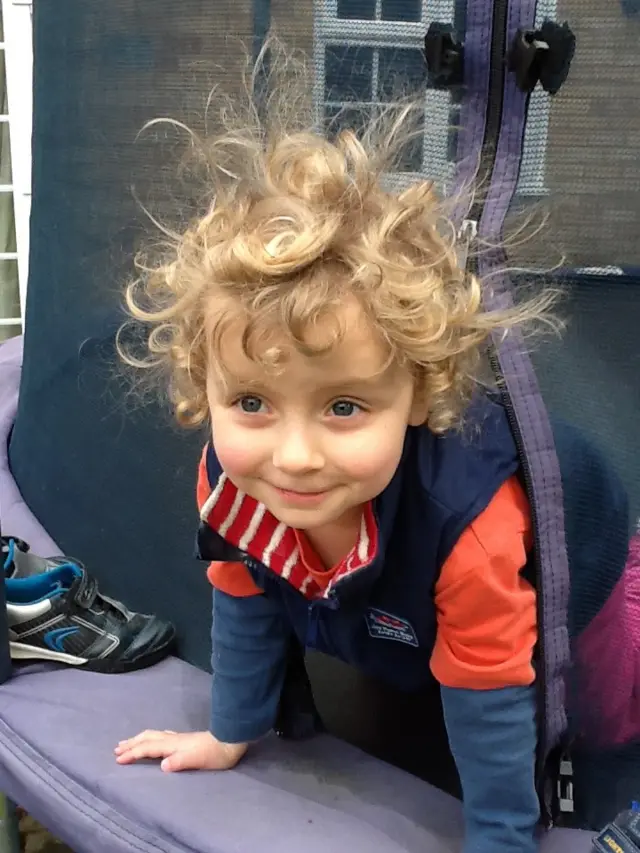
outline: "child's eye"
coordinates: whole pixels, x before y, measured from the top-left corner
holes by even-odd
[[[245,395],[237,400],[236,403],[244,413],[251,414],[255,414],[260,412],[264,402],[258,397],[254,395]]]
[[[342,418],[349,418],[362,411],[362,408],[357,404],[351,401],[345,400],[338,400],[331,407],[331,412],[334,416]]]

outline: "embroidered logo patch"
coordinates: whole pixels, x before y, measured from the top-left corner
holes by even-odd
[[[390,640],[399,642],[416,647],[419,645],[415,631],[408,621],[392,615],[376,608],[370,608],[366,613],[366,619],[369,635],[374,638]]]

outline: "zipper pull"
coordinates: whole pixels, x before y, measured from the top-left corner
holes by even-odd
[[[469,219],[464,219],[457,235],[457,244],[456,246],[458,258],[458,263],[461,269],[467,271],[468,260],[471,244],[477,238],[478,232],[478,224],[477,220]]]

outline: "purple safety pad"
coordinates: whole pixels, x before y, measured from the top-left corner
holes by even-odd
[[[0,688],[0,789],[30,812],[79,853],[122,853],[158,851],[177,853],[280,853],[285,850],[325,853],[329,849],[384,853],[454,853],[461,848],[462,820],[460,803],[419,780],[328,736],[293,745],[270,737],[255,747],[238,769],[224,773],[163,774],[154,762],[124,767],[116,764],[112,751],[118,740],[146,728],[200,730],[208,725],[210,676],[180,661],[169,659],[150,669],[126,675],[102,675],[49,666],[30,666],[17,671],[14,677]],[[19,338],[0,347],[0,515],[4,530],[29,541],[37,554],[52,554],[58,550],[23,501],[8,468],[6,446],[17,403],[22,350]],[[588,853],[591,849],[591,833],[557,829],[544,837],[542,853]]]
[[[285,850],[325,853],[330,849],[385,853],[453,853],[461,847],[461,814],[459,803],[414,777],[384,764],[326,735],[296,745],[271,737],[258,744],[237,770],[219,773],[164,774],[154,762],[124,767],[116,765],[112,751],[117,740],[145,728],[202,729],[208,724],[210,676],[172,658],[151,669],[128,675],[109,676],[60,669],[23,671],[0,688],[0,786],[80,853],[120,853],[126,851],[197,851],[201,853],[281,853]],[[559,830],[545,838],[544,853],[587,853],[591,847],[591,834]]]
[[[55,554],[60,551],[31,512],[24,501],[9,469],[7,448],[9,436],[16,415],[22,363],[23,337],[17,336],[0,345],[0,528],[5,535],[19,536],[32,545],[35,553],[43,555]]]

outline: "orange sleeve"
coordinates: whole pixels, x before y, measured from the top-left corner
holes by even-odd
[[[256,584],[246,566],[239,562],[211,562],[207,570],[207,578],[213,587],[234,597],[247,597],[264,592]]]
[[[535,678],[532,657],[537,638],[536,596],[534,588],[521,576],[532,542],[531,518],[527,498],[517,478],[513,476],[500,488],[489,505],[463,533],[443,567],[435,589],[437,617],[437,637],[431,660],[431,670],[438,681],[445,686],[480,690],[531,684]]]
[[[211,562],[207,570],[207,578],[213,587],[235,597],[245,597],[262,593],[261,589],[255,584],[248,569],[243,563],[237,562],[233,563],[227,562]],[[199,465],[196,493],[197,497],[197,505],[199,511],[211,493],[211,486],[207,475],[206,458],[209,445],[204,446]]]

